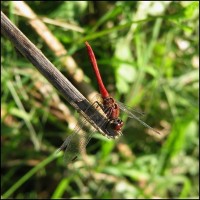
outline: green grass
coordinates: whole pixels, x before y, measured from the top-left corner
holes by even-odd
[[[144,2],[77,2],[54,2],[30,2],[29,5],[39,17],[46,17],[54,19],[61,19],[67,23],[75,24],[85,32],[78,32],[47,24],[50,30],[65,47],[84,72],[84,79],[89,85],[98,90],[83,41],[88,40],[96,55],[103,79],[109,91],[115,98],[129,106],[146,112],[144,121],[161,132],[161,136],[156,135],[135,121],[123,116],[125,126],[123,132],[123,136],[116,140],[110,140],[96,133],[87,146],[87,160],[80,158],[75,162],[67,165],[63,162],[63,154],[54,154],[55,150],[61,145],[63,141],[71,132],[64,113],[68,107],[72,114],[78,118],[73,109],[58,93],[14,47],[6,38],[2,36],[1,71],[1,134],[2,147],[1,160],[1,184],[2,198],[147,198],[199,198],[199,162],[198,158],[199,154],[198,126],[199,120],[199,74],[199,36],[198,31],[199,3],[194,1],[189,2],[172,2],[163,5],[163,12],[156,1],[151,6]],[[20,29],[58,68],[67,77],[68,72],[38,35],[27,23],[27,19],[15,14],[12,2],[2,2],[2,10]],[[60,109],[61,102],[66,105],[65,109]],[[81,93],[87,93],[83,87]]]

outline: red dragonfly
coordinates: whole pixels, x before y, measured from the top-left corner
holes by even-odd
[[[98,67],[94,53],[91,47],[87,41],[86,40],[85,45],[86,45],[90,61],[91,61],[92,67],[96,77],[99,88],[99,89],[101,96],[101,101],[96,101],[96,102],[103,112],[107,118],[108,120],[107,122],[109,125],[114,131],[114,135],[111,136],[105,133],[103,134],[109,138],[116,138],[122,134],[121,131],[124,124],[122,120],[119,118],[120,110],[124,112],[129,116],[127,117],[133,118],[138,121],[146,127],[153,130],[155,132],[159,134],[161,134],[159,132],[151,127],[140,119],[136,114],[143,115],[143,113],[141,113],[131,108],[126,106],[122,103],[115,100],[114,99],[114,98],[110,96],[103,83]],[[93,130],[88,132],[84,137],[81,137],[81,128],[86,124],[88,119],[84,119],[78,124],[74,130],[73,134],[67,137],[67,138],[60,148],[57,150],[65,150],[65,159],[66,161],[73,160],[77,157],[78,153],[83,150],[88,143],[91,138],[93,134],[96,130],[94,128]]]

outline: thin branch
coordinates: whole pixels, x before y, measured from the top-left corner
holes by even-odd
[[[44,56],[40,50],[38,50],[36,46],[32,43],[29,40],[12,22],[5,16],[3,12],[1,12],[1,33],[11,41],[14,45],[37,69],[63,96],[72,106],[86,118],[91,120],[90,123],[97,129],[102,133],[109,135],[114,135],[114,130],[110,126],[106,126],[107,123],[103,123],[104,125],[100,127],[99,123],[101,125],[103,121],[107,122],[107,119],[94,108],[89,102],[70,82],[60,71],[58,71],[56,67]]]
[[[83,80],[84,76],[84,73],[82,69],[78,67],[77,63],[76,62],[71,56],[67,55],[67,51],[63,45],[52,33],[49,29],[27,4],[23,1],[13,1],[13,2],[16,12],[25,17],[26,17],[28,22],[33,29],[43,40],[46,44],[49,47],[56,57],[58,57],[63,66],[67,69],[67,72],[70,78],[71,81],[72,79],[74,83],[79,90],[83,92],[84,96],[85,95],[90,101],[97,92],[94,91],[94,90],[88,83]]]

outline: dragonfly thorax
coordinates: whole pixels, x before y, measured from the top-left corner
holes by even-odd
[[[103,103],[104,111],[108,118],[112,120],[115,119],[116,119],[120,116],[119,115],[120,110],[118,104],[116,104],[115,100],[111,97],[105,97],[107,98],[103,98]]]

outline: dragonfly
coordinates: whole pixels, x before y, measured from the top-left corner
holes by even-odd
[[[100,95],[94,103],[97,105],[96,108],[98,107],[107,119],[107,121],[103,121],[99,123],[100,126],[106,124],[112,129],[114,134],[112,135],[105,133],[99,132],[109,138],[115,139],[122,135],[122,130],[124,123],[119,116],[121,111],[125,113],[129,118],[133,118],[146,127],[154,131],[155,133],[160,134],[159,132],[150,126],[140,119],[137,115],[141,116],[145,114],[127,106],[120,102],[114,99],[108,92],[102,80],[94,53],[92,48],[87,41],[85,43],[88,53],[91,64],[98,84]],[[67,137],[64,142],[58,150],[59,151],[65,151],[64,157],[65,161],[72,161],[76,159],[78,154],[83,151],[96,131],[97,132],[96,128],[93,128],[84,132],[82,130],[83,127],[87,127],[88,121],[91,119],[87,118],[83,118],[76,126],[71,135]]]

